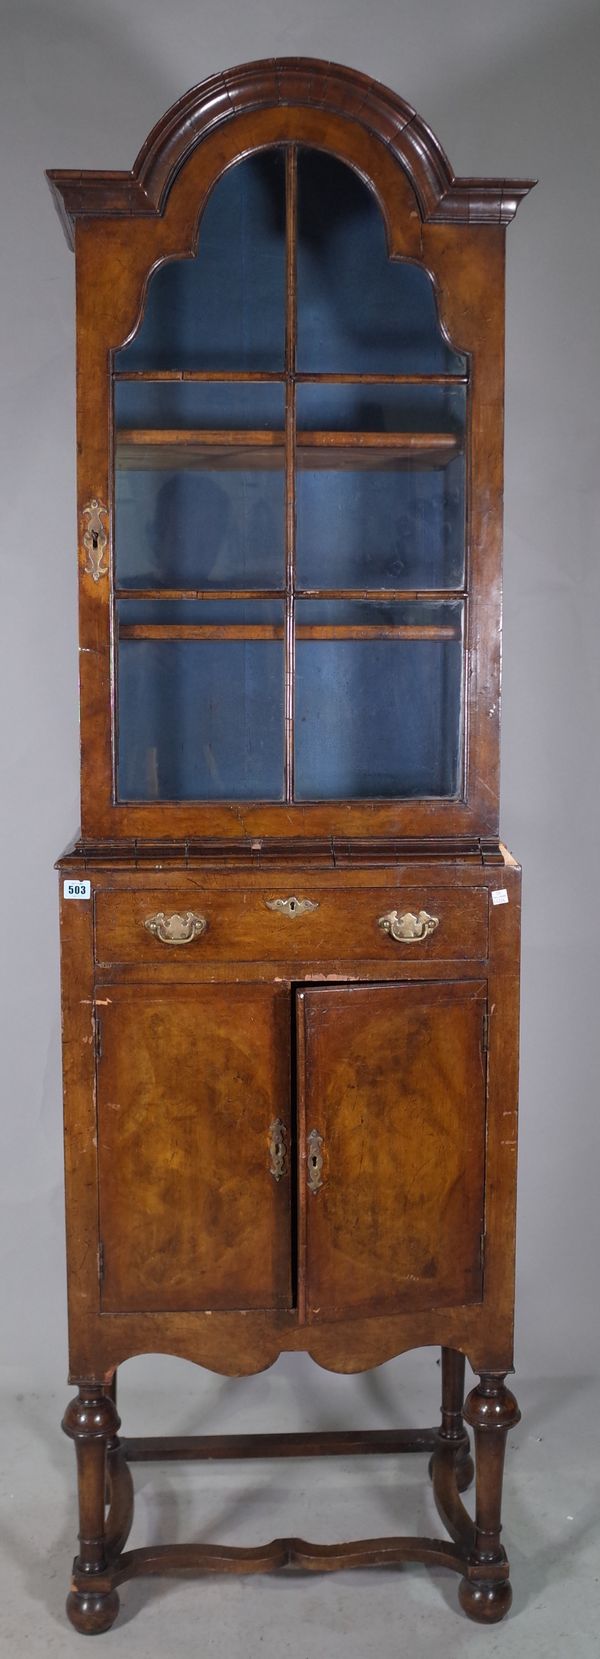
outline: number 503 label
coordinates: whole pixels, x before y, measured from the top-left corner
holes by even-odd
[[[66,899],[89,900],[91,896],[91,885],[90,880],[74,880],[69,878],[64,880],[63,885],[63,894]]]

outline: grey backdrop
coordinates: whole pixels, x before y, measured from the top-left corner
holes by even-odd
[[[250,58],[295,53],[338,59],[384,80],[417,107],[441,139],[457,172],[540,177],[508,234],[504,729],[502,834],[524,866],[523,1035],[517,1367],[532,1377],[598,1368],[599,1178],[598,1013],[598,562],[600,330],[597,89],[600,58],[600,9],[594,0],[301,0],[14,0],[14,9],[3,0],[0,89],[2,225],[0,316],[4,341],[1,410],[3,842],[0,1171],[0,1288],[4,1386],[62,1388],[66,1374],[56,878],[51,866],[78,825],[77,665],[75,588],[74,267],[43,177],[44,166],[127,168],[157,117],[195,81]],[[163,1378],[165,1361],[134,1362],[139,1379]],[[285,1375],[306,1378],[305,1361],[285,1361]]]

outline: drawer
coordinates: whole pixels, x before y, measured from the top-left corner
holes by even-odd
[[[399,959],[484,959],[487,954],[487,888],[410,888],[386,887],[334,890],[297,882],[293,889],[278,884],[266,889],[200,890],[196,885],[169,890],[101,891],[96,896],[96,960],[103,964],[158,964],[166,962],[284,960],[351,960],[359,958],[389,962]]]

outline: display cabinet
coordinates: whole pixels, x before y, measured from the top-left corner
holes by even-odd
[[[139,1573],[331,1568],[414,1560],[445,1564],[461,1575],[460,1603],[472,1619],[499,1620],[511,1604],[507,1559],[499,1538],[503,1450],[519,1411],[504,1381],[512,1366],[520,869],[498,841],[504,230],[530,183],[456,178],[428,127],[399,97],[354,71],[301,59],[251,64],[193,89],[153,130],[131,172],[48,174],[76,258],[82,830],[60,867],[71,1381],[79,1388],[62,1425],[77,1447],[80,1531],[67,1612],[80,1632],[107,1630],[118,1612],[118,1585]],[[279,1455],[426,1451],[446,1538],[384,1537],[322,1546],[286,1537],[252,1549],[192,1543],[126,1550],[134,1503],[130,1464],[149,1458]],[[116,1369],[132,1355],[166,1352],[232,1376],[264,1370],[283,1350],[304,1349],[331,1371],[361,1371],[423,1344],[442,1349],[442,1416],[436,1429],[123,1440],[116,1408]],[[474,1429],[478,1474],[473,1519],[461,1497],[473,1475],[467,1424]],[[465,1356],[479,1379],[464,1403]]]

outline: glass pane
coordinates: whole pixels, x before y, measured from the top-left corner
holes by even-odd
[[[229,626],[241,624],[246,626],[261,625],[283,626],[282,605],[277,599],[265,601],[224,599],[195,601],[183,598],[176,600],[161,599],[157,600],[121,599],[117,601],[117,618],[120,626],[143,625],[160,625]]]
[[[465,522],[464,387],[333,386],[320,384],[298,387],[297,578],[299,587],[365,587],[426,588],[461,587],[464,576]],[[431,437],[431,445],[422,444],[414,455],[402,445],[360,446],[359,434],[416,434]],[[301,433],[311,430],[357,434],[356,444],[316,452],[309,444],[303,449]],[[440,437],[443,447],[432,441]]]
[[[337,431],[451,433],[461,442],[465,431],[466,386],[453,384],[421,385],[401,385],[373,383],[300,383],[297,390],[297,430],[330,430]]]
[[[115,424],[118,429],[213,429],[264,430],[283,429],[285,408],[284,388],[278,383],[256,383],[173,381],[116,381],[114,385],[115,399]]]
[[[295,607],[297,629],[314,625],[349,628],[398,629],[425,630],[442,633],[444,637],[462,639],[463,602],[458,600],[428,601],[423,602],[411,600],[400,603],[387,600],[358,600],[341,598],[337,599],[297,599]],[[254,603],[253,610],[259,609]]]
[[[404,606],[305,601],[297,605],[295,720],[295,795],[300,800],[418,797],[453,797],[459,792],[462,710],[462,605],[458,603]],[[412,636],[387,632],[409,626],[424,630]],[[319,628],[317,637],[306,637],[309,627]],[[373,636],[360,637],[367,621]]]
[[[116,382],[115,560],[118,586],[169,587],[283,586],[285,501],[283,462],[284,389],[279,385],[253,385]]]
[[[122,801],[282,800],[284,763],[284,683],[283,610],[281,606],[280,638],[120,638],[118,650],[118,798]]]
[[[115,498],[117,583],[122,587],[282,587],[284,566],[283,539],[284,487],[282,471],[177,471],[158,472],[129,470],[117,472]]]
[[[422,267],[388,257],[383,219],[375,197],[351,169],[323,152],[304,150],[298,156],[298,370],[302,372],[397,373],[465,373],[465,357],[449,348],[440,329],[432,280]]]
[[[464,566],[464,487],[463,464],[459,459],[441,471],[303,471],[297,478],[297,582],[301,588],[458,588],[462,586]]]
[[[150,279],[144,315],[137,336],[115,355],[116,369],[184,368],[254,370],[276,370],[283,365],[285,301],[285,184],[283,159],[280,151],[272,150],[249,157],[225,173],[216,184],[200,220],[197,256],[191,259],[171,261],[158,269]]]

